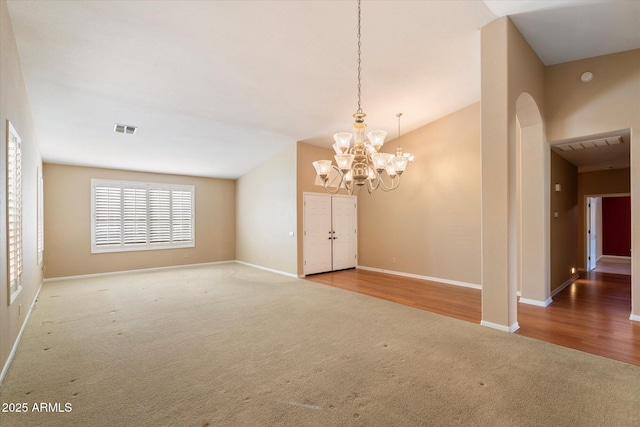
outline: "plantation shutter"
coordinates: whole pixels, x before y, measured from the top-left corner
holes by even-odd
[[[44,240],[44,227],[43,220],[44,222],[43,209],[43,181],[42,172],[41,168],[38,168],[38,172],[37,205],[37,261],[38,265],[41,265],[43,260]]]
[[[192,234],[192,193],[187,191],[182,191],[174,190],[172,193],[172,236],[174,242],[181,242],[190,241]]]
[[[193,186],[185,186],[115,181],[92,180],[93,195],[92,252],[158,249],[170,247],[190,247],[194,246]]]
[[[8,252],[7,255],[9,287],[10,296],[12,296],[21,288],[22,258],[23,251],[22,244],[22,178],[21,141],[12,125],[9,122],[9,135],[7,147],[7,225]]]
[[[99,186],[94,187],[94,209],[95,207],[94,221],[95,247],[121,246],[122,242],[122,215],[121,188],[117,187]]]
[[[124,188],[124,245],[147,244],[147,190],[143,188]]]
[[[149,192],[149,205],[150,227],[150,244],[170,243],[171,239],[171,191],[164,189],[151,189]]]

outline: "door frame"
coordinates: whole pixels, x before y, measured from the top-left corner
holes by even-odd
[[[631,197],[631,193],[605,193],[603,194],[589,194],[585,195],[585,204],[584,202],[585,210],[584,214],[585,216],[585,229],[583,230],[585,234],[585,271],[588,272],[592,270],[589,263],[589,257],[591,254],[589,230],[591,225],[590,220],[591,213],[589,205],[590,199],[601,199],[609,197],[624,197],[628,196]],[[596,233],[596,247],[598,244],[597,239],[601,239],[601,229],[595,231],[600,231],[600,233]],[[596,225],[598,222],[598,217],[601,213],[596,212]],[[594,261],[594,269],[597,262],[597,258]],[[594,256],[597,257],[597,252],[597,248]]]
[[[355,254],[355,266],[357,266],[358,256],[358,231],[357,195],[346,195],[338,194],[334,195],[325,193],[315,192],[303,192],[302,217],[302,277],[306,277],[305,269],[306,265],[305,250],[307,245],[306,226],[306,199],[305,201],[306,196],[320,196],[329,198],[332,200],[334,197],[339,198],[344,198],[353,199],[355,206],[354,205],[355,236],[354,248]],[[334,271],[333,260],[333,247],[332,249],[332,266],[330,271]],[[308,273],[311,274],[319,274],[320,272],[316,273]]]
[[[597,249],[599,234],[600,234],[597,226],[598,220],[598,211],[597,207],[598,201],[602,197],[594,196],[587,196],[585,205],[586,217],[585,224],[586,258],[585,263],[587,272],[595,269],[597,262]]]

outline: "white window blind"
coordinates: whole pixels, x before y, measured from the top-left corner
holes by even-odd
[[[43,261],[44,241],[44,229],[43,202],[43,184],[42,169],[38,166],[37,173],[37,186],[38,184],[37,193],[38,200],[37,211],[37,264],[41,265]]]
[[[171,216],[170,211],[171,193],[169,190],[155,189],[151,189],[149,193],[150,225],[150,242],[155,244],[171,242]]]
[[[172,220],[173,240],[179,242],[186,242],[190,240],[192,233],[192,223],[191,219],[192,215],[191,196],[190,192],[177,190],[172,192]]]
[[[23,252],[22,241],[22,177],[21,140],[10,122],[7,122],[9,128],[7,146],[7,226],[8,252],[7,256],[8,268],[8,281],[10,301],[11,303],[21,289],[22,261]]]
[[[173,247],[194,247],[194,186],[188,186],[100,180],[94,179],[92,183],[92,252],[105,252],[135,250],[158,249]]]

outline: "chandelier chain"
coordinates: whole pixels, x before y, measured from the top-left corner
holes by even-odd
[[[387,132],[383,130],[376,130],[366,133],[365,139],[366,126],[364,122],[366,115],[362,112],[361,101],[361,0],[357,0],[358,7],[357,32],[357,90],[358,100],[357,111],[353,116],[355,120],[352,126],[352,132],[339,132],[334,135],[335,142],[332,146],[335,152],[336,165],[330,160],[319,160],[312,162],[317,174],[316,183],[323,186],[325,191],[331,194],[336,194],[344,189],[350,195],[354,194],[355,189],[365,187],[369,193],[379,189],[386,192],[397,189],[400,183],[400,178],[409,163],[414,160],[414,156],[409,153],[404,153],[400,147],[396,147],[396,154],[386,153],[381,151]],[[398,123],[398,138],[400,138],[401,130],[400,118],[403,113],[397,113]],[[383,180],[383,174],[388,178]]]
[[[357,61],[358,67],[357,77],[358,83],[358,106],[357,113],[362,113],[361,104],[361,2],[362,1],[358,0],[358,21],[357,34],[358,44],[357,42],[358,49],[358,53],[357,51],[358,57]]]

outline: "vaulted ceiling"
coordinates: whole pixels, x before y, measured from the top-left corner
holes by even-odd
[[[58,163],[225,178],[240,177],[296,140],[330,147],[333,133],[349,129],[357,105],[356,54],[357,3],[353,1],[8,1],[43,161]],[[544,63],[549,65],[640,47],[640,1],[362,1],[362,106],[370,129],[386,129],[393,138],[396,134],[396,112],[403,112],[403,132],[415,129],[480,99],[480,28],[498,17],[509,15]],[[134,135],[114,133],[116,123],[138,127]]]

